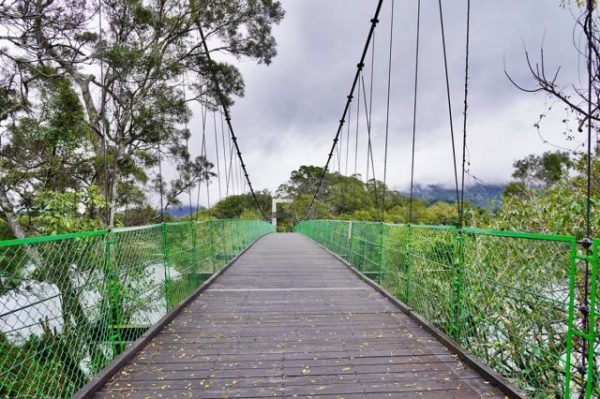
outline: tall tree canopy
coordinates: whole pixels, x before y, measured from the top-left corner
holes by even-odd
[[[189,102],[198,101],[215,110],[221,98],[228,104],[244,93],[244,82],[237,68],[226,60],[246,58],[268,65],[276,54],[276,43],[271,33],[272,25],[278,23],[284,15],[280,2],[273,0],[158,0],[0,0],[0,24],[5,28],[0,35],[0,131],[2,138],[0,146],[0,209],[18,235],[24,234],[17,215],[24,211],[35,213],[35,193],[42,191],[85,191],[94,185],[111,206],[105,223],[112,225],[118,208],[144,199],[144,185],[153,179],[152,172],[161,158],[177,162],[179,174],[169,190],[171,200],[192,185],[211,177],[211,164],[202,157],[192,158],[185,144],[191,133],[183,127],[190,116]],[[87,210],[88,215],[100,219],[103,215],[96,203]],[[203,33],[209,53],[215,53],[220,61],[209,61],[201,38]],[[187,92],[185,99],[182,83],[185,77]]]

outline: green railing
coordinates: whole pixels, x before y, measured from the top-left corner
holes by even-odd
[[[466,228],[461,230],[447,226],[394,225],[381,223],[337,221],[306,221],[297,225],[295,230],[308,236],[345,259],[360,271],[378,282],[388,291],[498,372],[532,398],[600,398],[600,308],[597,301],[598,285],[598,259],[599,239],[588,250],[573,237]],[[586,291],[589,305],[584,307]]]
[[[263,221],[222,221],[170,223],[147,226],[23,239],[0,242],[0,398],[68,398],[179,302],[198,288],[206,279],[225,265],[260,236],[273,231],[272,226]]]

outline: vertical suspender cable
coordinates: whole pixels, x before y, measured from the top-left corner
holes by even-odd
[[[229,191],[229,186],[227,160],[227,154],[226,156],[227,151],[225,139],[225,134],[223,118],[223,114],[221,113],[220,112],[221,126],[222,147],[223,153],[223,158],[224,170],[226,181],[225,195],[227,198]]]
[[[186,132],[186,148],[188,155],[190,161],[191,157],[189,143],[189,135],[187,117],[184,123],[184,127]],[[189,215],[191,221],[193,213],[192,210],[192,185],[189,183],[188,190],[189,213]],[[186,104],[186,75],[184,70],[182,82],[183,90],[183,96],[184,104]]]
[[[383,0],[379,0],[377,6],[374,17],[371,20],[371,25],[365,45],[362,53],[360,62],[357,65],[357,70],[355,74],[349,95],[347,96],[347,100],[334,137],[332,146],[328,155],[327,161],[324,166],[318,183],[309,205],[303,218],[306,219],[313,207],[315,201],[321,188],[329,167],[330,162],[337,145],[351,102],[359,79],[359,75],[364,66],[364,61],[376,26],[379,21],[378,18],[382,6]]]
[[[160,212],[161,222],[164,222],[164,185],[162,171],[162,152],[161,139],[159,136],[158,149],[158,162],[159,178],[160,208]]]
[[[238,193],[241,194],[242,194],[242,182],[241,184],[243,174],[240,163],[238,158],[237,161],[238,169],[237,167],[238,177],[237,181],[238,183]]]
[[[358,174],[357,173],[357,168],[358,146],[359,133],[360,111],[360,88],[361,84],[359,79],[357,91],[359,94],[357,97],[357,105],[356,126],[355,136],[354,163],[354,175]]]
[[[418,89],[418,80],[419,58],[420,25],[421,0],[417,0],[417,15],[416,38],[415,63],[414,86],[413,116],[412,135],[411,164],[410,190],[408,224],[413,223],[413,211],[414,189],[414,180],[415,158],[416,129],[417,119]]]
[[[217,175],[218,187],[219,199],[222,199],[221,179],[220,166],[220,162],[219,145],[218,134],[217,130],[216,111],[213,111],[213,126],[214,130],[215,148],[215,152],[217,168]]]
[[[111,228],[110,223],[110,205],[112,201],[109,197],[109,181],[108,162],[107,158],[108,154],[107,147],[107,137],[104,124],[105,102],[105,95],[104,80],[105,74],[104,67],[104,63],[102,59],[100,59],[100,72],[101,94],[100,113],[98,117],[99,121],[98,127],[102,136],[103,166],[104,172],[103,185],[104,183],[105,205],[105,225],[107,228]],[[103,32],[102,9],[102,0],[98,0],[98,21],[99,29],[98,42],[103,48]]]
[[[460,201],[458,177],[454,131],[451,97],[449,78],[448,69],[447,56],[445,34],[442,1],[438,0],[440,21],[441,34],[443,54],[443,61],[445,74],[445,78],[447,99],[449,119],[451,139],[455,185],[456,202],[457,208],[457,213],[460,214]]]
[[[206,129],[206,120],[207,110],[205,105],[201,104],[201,116],[202,124],[201,122],[202,130],[202,139],[200,156],[201,156],[203,162],[206,161],[204,150],[204,140]],[[196,205],[198,210],[197,215],[199,214],[200,206],[200,202],[202,186],[202,179],[198,182],[197,197],[197,203]],[[202,177],[208,178],[207,173]]]
[[[223,93],[220,88],[219,82],[216,75],[214,68],[210,68],[213,75],[213,80],[215,91],[225,116],[225,120],[228,126],[231,138],[235,147],[238,159],[249,189],[251,193],[256,207],[264,220],[269,220],[269,219],[261,207],[259,203],[251,182],[244,162],[242,156],[232,124],[227,102]],[[200,34],[206,58],[209,63],[212,63],[212,61],[204,33],[198,20],[197,27]]]
[[[233,177],[233,153],[230,147],[229,152],[229,165],[227,177],[227,195],[229,195],[229,190],[231,185],[231,194],[233,195],[235,194],[234,190]]]
[[[351,117],[352,116],[351,111],[352,113],[352,107],[350,107],[348,117],[347,131],[346,140],[346,146],[345,167],[345,173],[344,173],[347,177],[348,173],[349,154],[350,138]]]
[[[471,4],[471,0],[467,0],[467,13],[466,36],[465,65],[464,101],[463,120],[463,134],[462,151],[461,186],[460,193],[461,191],[460,201],[458,226],[462,229],[464,222],[464,194],[466,159],[467,120],[468,108],[469,59],[470,43],[470,24]]]
[[[593,25],[593,18],[594,0],[587,0],[587,13],[586,20],[588,43],[588,57],[587,61],[588,77],[588,96],[587,100],[588,104],[587,127],[587,152],[586,175],[587,180],[586,195],[586,214],[585,227],[586,235],[589,239],[592,233],[591,230],[591,212],[592,170],[592,100],[592,85],[594,72],[593,71]]]
[[[374,30],[373,35],[371,49],[371,60],[370,77],[369,100],[368,111],[367,109],[366,94],[365,97],[365,109],[367,121],[367,134],[368,138],[367,143],[367,151],[366,174],[366,184],[368,184],[369,176],[369,165],[372,160],[372,142],[371,137],[373,97],[374,66],[375,54],[376,33]],[[365,85],[363,79],[363,93],[365,90]],[[373,179],[375,179],[374,172],[373,168]],[[376,190],[375,195],[376,197]]]
[[[338,169],[338,173],[341,174],[342,170],[342,159],[343,141],[343,134],[340,135],[340,140],[336,153]]]
[[[385,213],[385,207],[387,175],[388,144],[389,132],[389,124],[390,104],[391,82],[392,60],[393,43],[394,21],[394,0],[392,0],[391,3],[390,29],[389,48],[388,73],[387,91],[386,108],[385,136],[384,149],[384,158],[383,181],[382,215]]]
[[[593,37],[593,20],[594,0],[587,0],[587,10],[584,28],[587,38],[587,58],[588,86],[587,101],[588,105],[587,114],[587,148],[586,171],[586,203],[585,226],[585,237],[580,242],[583,246],[588,257],[590,256],[593,243],[591,237],[591,205],[592,183],[592,118],[593,114],[592,105],[592,85],[594,72],[593,69],[593,54],[594,50]],[[586,333],[589,333],[589,311],[594,312],[596,309],[589,309],[590,261],[585,259],[584,292],[583,303],[579,310],[582,312],[583,328]],[[587,339],[582,339],[582,365],[580,369],[580,373],[585,376],[587,369],[587,359],[590,348],[588,346]],[[586,390],[592,385],[588,380]]]
[[[205,179],[206,183],[206,188],[207,204],[208,216],[210,220],[211,218],[211,204],[210,199],[209,180],[208,175],[207,173],[207,178]],[[202,155],[205,160],[207,160],[208,151],[205,130],[207,129],[203,129],[202,144]]]
[[[230,144],[230,149],[232,156],[232,161],[233,165],[229,165],[232,171],[232,186],[234,195],[238,195],[239,194],[238,187],[238,165],[237,158],[233,156],[234,152],[233,151],[233,144],[230,140],[229,146]]]
[[[378,194],[375,172],[373,152],[372,150],[371,129],[371,116],[370,111],[367,110],[367,100],[364,81],[363,79],[362,86],[364,101],[365,112],[367,120],[367,131],[368,135],[367,150],[367,177],[366,184],[368,189],[368,181],[369,161],[373,172],[374,190],[374,194],[376,206],[376,209],[380,209],[380,204]],[[384,215],[380,215],[382,220]]]

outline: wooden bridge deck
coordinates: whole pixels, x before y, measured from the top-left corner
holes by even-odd
[[[474,370],[463,363],[434,337],[388,299],[358,277],[343,264],[307,238],[294,234],[271,234],[260,240],[219,277],[138,353],[95,396],[99,398],[250,398],[273,397],[364,398],[399,397],[407,398],[505,398],[503,394]]]

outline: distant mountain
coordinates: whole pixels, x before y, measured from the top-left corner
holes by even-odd
[[[168,214],[173,217],[176,218],[188,217],[190,215],[190,211],[193,215],[198,209],[198,207],[189,205],[186,205],[178,208],[168,208],[167,211]],[[202,206],[201,209],[205,209]]]
[[[476,184],[465,187],[465,200],[474,205],[483,208],[492,209],[496,209],[501,205],[502,199],[502,194],[507,184]],[[414,194],[416,198],[431,202],[439,201],[456,202],[456,196],[455,188],[434,184],[429,185],[416,185],[414,189]]]

